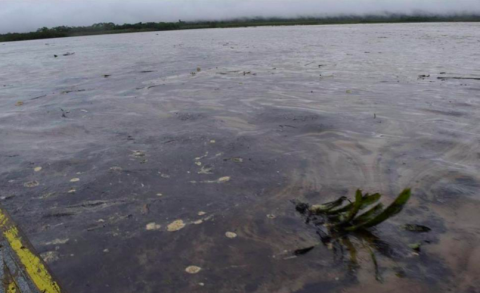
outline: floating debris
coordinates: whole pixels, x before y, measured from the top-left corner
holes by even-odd
[[[43,195],[38,198],[40,199],[45,199],[56,195],[56,194],[54,191],[53,193],[49,193],[43,194]]]
[[[80,178],[73,178],[69,181],[72,182],[79,182],[80,180]]]
[[[199,161],[200,160],[207,157],[208,155],[208,150],[205,154],[205,155],[198,157],[195,158],[195,161]]]
[[[197,213],[199,214],[197,215],[202,216],[206,214],[206,212],[202,211],[201,211]]]
[[[315,246],[311,246],[311,247],[304,248],[302,249],[298,249],[294,251],[294,255],[303,255],[309,252],[315,248]]]
[[[186,225],[183,220],[176,220],[167,226],[167,230],[170,232],[174,232],[183,229]]]
[[[199,273],[202,269],[200,267],[196,266],[190,266],[186,268],[185,271],[190,274],[195,274]]]
[[[0,199],[2,201],[8,200],[13,198],[16,196],[14,195],[9,195],[5,196],[1,196]]]
[[[71,113],[69,111],[65,111],[65,110],[61,108],[62,109],[60,109],[62,113],[62,117],[65,118],[69,118],[65,115]]]
[[[74,92],[83,92],[86,90],[84,89],[80,89],[78,90],[70,90],[62,91],[61,94],[66,94]]]
[[[132,152],[132,156],[137,157],[144,157],[145,155],[146,154],[142,151],[134,150]]]
[[[424,80],[423,79],[430,77],[430,75],[420,75],[419,74],[418,79]]]
[[[225,235],[226,237],[232,239],[237,237],[237,234],[233,232],[226,232]]]
[[[164,194],[160,193],[155,194],[159,197],[164,196],[162,195]]]
[[[218,183],[224,183],[230,181],[231,177],[227,176],[223,177],[222,177],[217,180]]]
[[[196,220],[198,221],[193,222],[193,224],[198,225],[203,223],[203,220],[199,219],[201,220]]]
[[[39,182],[37,181],[29,181],[31,182],[27,182],[23,185],[26,187],[31,188],[39,186]]]
[[[23,101],[19,101],[14,105],[17,106],[23,106],[24,104],[24,102]]]
[[[160,171],[159,173],[162,178],[170,178],[170,175],[161,173]]]
[[[198,161],[194,163],[198,166],[202,166],[202,162]]]
[[[217,142],[214,140],[210,140],[210,144],[215,144]]]
[[[35,167],[34,170],[36,172],[40,172],[42,169],[42,167]]]
[[[271,214],[267,214],[267,218],[271,219],[275,219],[277,217],[275,215]]]
[[[480,78],[474,77],[438,77],[436,78],[443,81],[445,80],[449,80],[453,79],[460,80],[480,80]]]
[[[52,241],[44,243],[46,244],[44,245],[59,245],[66,244],[69,240],[69,238],[65,238],[67,239],[56,239]]]
[[[70,194],[77,192],[76,191],[76,189],[74,188],[69,188],[71,189],[67,192]]]
[[[71,212],[65,212],[59,211],[61,212],[54,212],[48,213],[43,216],[45,218],[56,218],[67,217],[75,215],[75,213]]]
[[[230,181],[231,177],[227,176],[223,177],[222,177],[216,180],[199,181],[191,181],[189,182],[193,184],[202,183],[206,183],[210,184],[215,183],[219,183],[217,184],[224,183]]]
[[[212,169],[213,171],[213,168],[209,166],[202,166],[199,172],[197,173],[199,174],[203,174],[207,175],[209,174],[213,174]]]
[[[159,230],[161,227],[161,225],[154,223],[156,222],[150,222],[152,223],[148,223],[146,226],[146,230],[150,231],[155,230]]]
[[[57,261],[59,258],[59,253],[56,251],[50,251],[43,253],[40,255],[46,264],[51,263]]]

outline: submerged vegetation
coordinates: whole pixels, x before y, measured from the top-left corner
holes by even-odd
[[[66,26],[60,26],[51,28],[43,27],[34,32],[22,33],[14,33],[0,34],[0,42],[67,37],[89,35],[109,34],[152,31],[184,30],[191,29],[220,28],[243,27],[268,26],[302,25],[341,24],[394,23],[425,22],[480,22],[480,15],[476,14],[444,15],[434,15],[418,13],[413,15],[395,14],[365,15],[350,15],[315,17],[305,17],[292,19],[280,18],[250,18],[216,21],[193,21],[185,22],[180,20],[177,22],[143,22],[132,24],[99,23],[89,26],[72,27]]]
[[[369,228],[376,226],[399,213],[410,199],[411,193],[411,189],[406,189],[396,198],[397,199],[384,210],[382,202],[377,204],[369,210],[358,216],[359,212],[371,206],[380,200],[382,194],[376,193],[371,195],[367,193],[363,195],[361,190],[357,190],[354,201],[347,204],[343,205],[345,201],[349,201],[346,197],[342,197],[334,201],[319,205],[309,205],[305,203],[298,203],[295,208],[303,214],[307,213],[310,215],[321,216],[325,226],[329,229],[330,234],[335,235],[341,235],[346,233]]]
[[[384,255],[390,256],[392,251],[388,244],[382,241],[376,236],[370,230],[401,212],[411,197],[411,189],[404,189],[388,207],[384,208],[383,203],[378,203],[381,198],[381,194],[377,193],[373,194],[363,194],[361,190],[357,190],[354,201],[350,201],[347,197],[341,197],[337,200],[317,205],[311,205],[307,203],[295,202],[296,210],[304,216],[307,223],[315,227],[316,232],[320,237],[322,244],[335,252],[339,251],[343,252],[348,251],[350,258],[350,263],[349,267],[353,271],[358,267],[357,256],[359,252],[356,246],[360,246],[371,257],[375,270],[375,276],[378,281],[382,280],[377,259],[375,255],[375,251],[379,251]],[[408,224],[401,227],[407,231],[421,233],[430,231],[429,227],[413,224]],[[419,253],[422,242],[417,242],[412,244],[405,244],[406,248],[415,253]],[[296,250],[293,253],[298,256],[303,255],[313,250],[317,246],[312,246]]]

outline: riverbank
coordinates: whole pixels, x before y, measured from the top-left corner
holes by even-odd
[[[314,18],[297,18],[293,19],[271,18],[265,18],[243,19],[223,21],[171,22],[153,22],[130,24],[98,23],[90,26],[76,27],[61,26],[50,28],[41,28],[34,32],[22,33],[14,33],[0,34],[0,42],[7,42],[40,39],[69,37],[80,36],[130,33],[152,31],[187,30],[196,29],[219,28],[247,27],[270,26],[320,25],[337,24],[361,24],[384,23],[417,23],[422,22],[426,23],[433,22],[480,22],[480,15],[470,14],[448,16],[430,15],[395,15],[390,14],[386,15],[346,16]]]

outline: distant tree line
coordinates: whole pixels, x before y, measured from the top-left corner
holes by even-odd
[[[60,26],[51,28],[43,27],[34,32],[24,33],[14,33],[0,34],[0,42],[16,41],[65,37],[86,35],[107,34],[148,31],[162,31],[192,29],[261,26],[292,25],[344,24],[365,23],[391,23],[424,22],[480,22],[480,14],[440,15],[433,15],[420,13],[411,15],[395,14],[367,15],[360,16],[356,15],[329,16],[329,17],[314,18],[310,17],[290,19],[280,18],[248,18],[223,21],[208,21],[186,22],[180,20],[177,22],[141,22],[133,24],[123,24],[119,25],[111,22],[94,24],[90,26],[71,27],[67,26]]]

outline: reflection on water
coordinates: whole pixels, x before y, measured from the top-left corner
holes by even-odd
[[[480,290],[480,238],[479,217],[480,153],[480,91],[479,24],[451,24],[361,25],[223,29],[85,37],[0,44],[0,190],[3,204],[22,227],[40,253],[56,252],[59,258],[48,264],[68,292],[402,292],[475,292]],[[320,246],[306,254],[292,258],[293,250],[319,244],[315,230],[306,225],[289,201],[325,202],[361,190],[395,196],[405,187],[412,187],[413,197],[402,214],[375,229],[369,239],[379,246],[375,253],[383,283],[376,282],[370,251],[362,248],[360,238],[350,237],[351,246],[356,248],[356,265],[353,269],[349,254],[335,254],[327,247]],[[411,235],[397,228],[406,223],[419,223],[433,229],[419,237],[428,242],[417,256],[405,244],[414,241]],[[166,227],[181,219],[184,227],[172,232]],[[195,274],[185,273],[187,267],[202,268]],[[225,237],[227,231],[238,235],[234,238]]]

